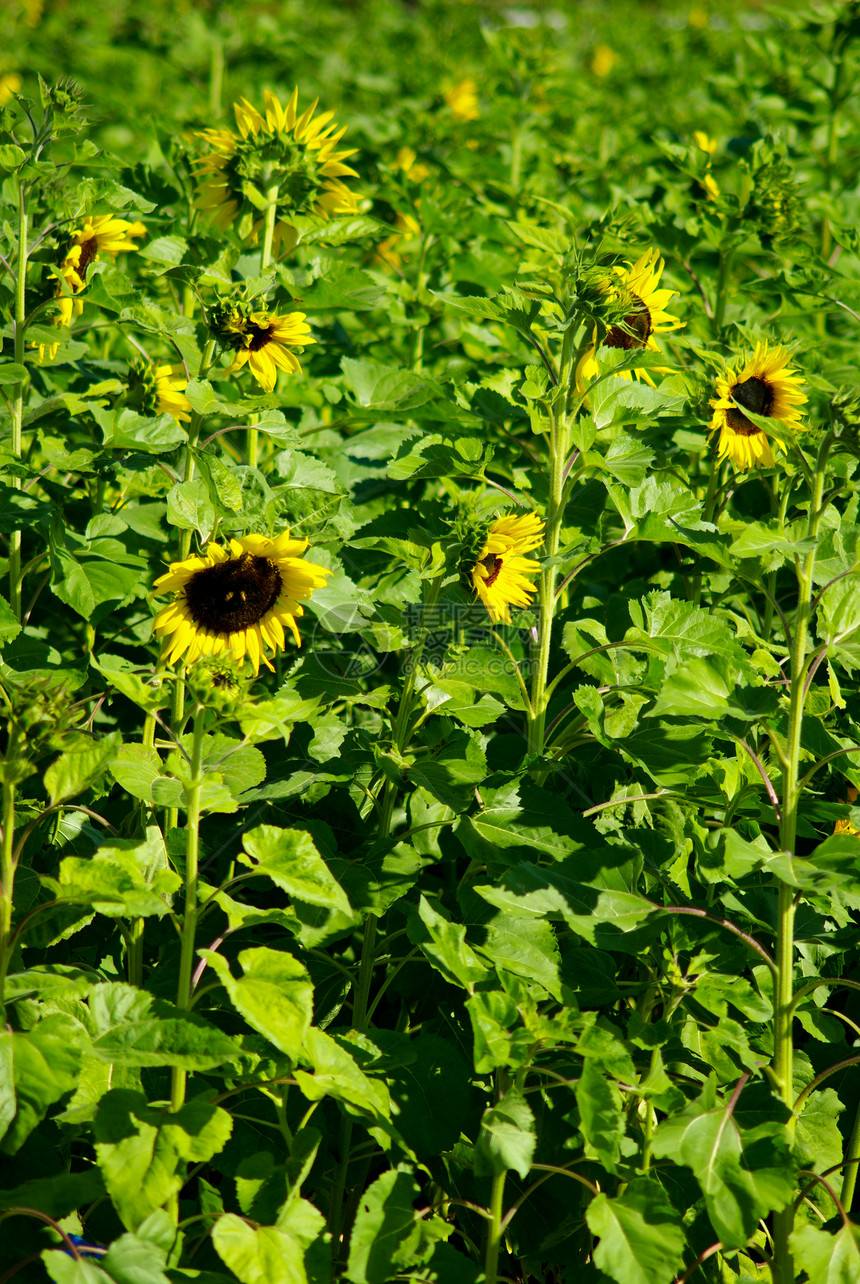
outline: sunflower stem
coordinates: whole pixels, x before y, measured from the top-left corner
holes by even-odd
[[[723,327],[725,319],[725,314],[731,280],[731,267],[734,251],[733,247],[720,249],[718,274],[714,312],[714,334],[719,334]]]
[[[261,250],[260,269],[262,275],[271,262],[275,228],[277,219],[277,204],[279,189],[279,185],[275,184],[266,191],[267,203],[264,224],[263,241]],[[249,466],[256,468],[258,464],[259,442],[259,433],[255,424],[256,414],[249,421],[247,432],[246,453]]]
[[[780,849],[794,855],[799,805],[803,790],[799,775],[802,730],[807,687],[806,680],[808,639],[813,610],[812,603],[815,550],[814,546],[796,566],[798,598],[790,655],[791,688],[788,727],[782,783]],[[783,1102],[791,1110],[794,1104],[793,1063],[794,952],[795,889],[780,882],[778,896],[776,958],[777,971],[774,1013],[774,1053],[772,1069]],[[774,1214],[773,1284],[793,1284],[795,1274],[789,1239],[793,1224],[793,1211],[791,1205]],[[826,442],[818,458],[810,502],[807,529],[808,538],[815,540],[823,512],[822,503],[825,476]],[[787,1125],[789,1137],[793,1136],[795,1119],[793,1113]]]
[[[19,759],[18,733],[14,723],[10,723],[8,744],[2,765],[2,837],[0,841],[0,1013],[4,1010],[5,994],[5,982],[11,959],[13,940],[11,928],[13,908],[13,893],[16,864],[14,838],[16,811],[16,781],[14,777],[15,767]]]
[[[528,749],[531,756],[543,752],[548,702],[547,690],[553,621],[557,603],[556,598],[557,568],[554,564],[541,572],[538,603],[539,615],[538,633],[532,678],[531,707],[527,715]],[[553,560],[558,552],[564,513],[565,468],[570,445],[570,426],[566,414],[557,414],[554,408],[550,406],[550,479],[546,518],[545,555]]]
[[[193,479],[196,467],[195,450],[203,423],[203,416],[194,410],[188,428],[188,439],[184,454],[182,481],[187,482]],[[178,669],[174,683],[171,707],[171,722],[173,733],[177,738],[181,737],[184,719],[185,699],[185,681],[183,669]],[[197,378],[202,379],[212,364],[215,350],[215,339],[210,339],[205,346],[201,358]],[[180,532],[178,561],[185,561],[190,553],[192,533],[191,529],[184,529]],[[176,826],[178,822],[178,808],[169,808],[167,812],[167,831]],[[145,724],[145,734],[149,724]]]
[[[28,252],[28,210],[25,186],[19,174],[17,181],[18,217],[18,236],[14,307],[14,362],[20,365],[24,364],[25,342],[26,305],[25,299]],[[9,587],[11,608],[17,618],[21,619],[21,583],[22,579],[21,558],[22,534],[20,528],[10,532],[9,545]],[[23,418],[25,379],[13,385],[11,411],[11,451],[13,458],[20,459],[23,453]],[[21,479],[13,470],[9,484],[16,489],[21,489]]]
[[[493,1175],[491,1190],[485,1261],[484,1284],[498,1284],[498,1266],[502,1237],[502,1225],[504,1205],[504,1191],[507,1173],[503,1170]]]
[[[203,754],[205,738],[206,709],[197,705],[194,715],[189,782],[185,790],[186,818],[186,861],[184,885],[184,910],[181,939],[180,963],[176,1005],[180,1010],[188,1010],[191,1005],[191,983],[194,957],[198,907],[199,828],[201,809],[201,793],[203,782]],[[175,1112],[181,1108],[185,1101],[186,1072],[184,1068],[174,1067],[172,1072],[171,1095],[171,1107]]]

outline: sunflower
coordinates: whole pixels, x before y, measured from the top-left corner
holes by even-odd
[[[266,201],[275,187],[278,218],[275,237],[290,236],[290,220],[294,215],[315,214],[327,220],[333,214],[356,214],[359,199],[341,180],[358,175],[342,161],[354,154],[354,149],[337,149],[347,127],[338,127],[330,110],[313,119],[318,99],[299,116],[298,92],[295,88],[285,109],[271,91],[265,91],[265,117],[244,98],[233,106],[238,130],[208,129],[198,135],[211,149],[198,163],[196,207],[212,218],[223,231],[240,215],[244,216],[240,234],[247,237],[260,227],[259,206],[247,199],[249,189]]]
[[[709,427],[710,435],[719,432],[717,459],[730,458],[739,470],[773,466],[774,460],[770,440],[765,430],[752,422],[742,411],[747,410],[759,416],[778,420],[790,433],[798,426],[801,414],[799,407],[808,400],[802,391],[803,379],[795,370],[788,368],[789,354],[781,344],[770,348],[765,342],[757,344],[752,357],[736,371],[729,369],[716,382],[717,399],[710,402],[714,412]],[[780,451],[784,446],[774,438],[773,443]]]
[[[542,545],[544,537],[544,523],[536,513],[523,516],[506,515],[496,519],[489,528],[475,563],[468,572],[472,586],[485,606],[493,623],[511,623],[510,607],[527,607],[530,603],[530,595],[535,592],[535,586],[527,577],[540,573],[540,564],[534,559],[523,555]]]
[[[446,103],[455,119],[465,123],[480,118],[480,111],[476,80],[470,75],[444,91],[444,98]]]
[[[303,348],[316,342],[311,336],[303,313],[297,312],[280,315],[270,315],[266,309],[253,310],[249,303],[230,303],[216,306],[210,315],[210,326],[223,345],[236,353],[228,373],[235,373],[247,364],[257,382],[268,392],[273,392],[279,369],[292,373],[301,373],[301,366],[297,357],[289,349],[293,347]]]
[[[169,571],[155,581],[155,591],[176,593],[173,601],[159,611],[154,622],[155,635],[164,639],[164,656],[171,664],[184,654],[186,664],[222,652],[230,652],[238,664],[249,658],[256,675],[261,662],[273,669],[265,651],[268,647],[274,653],[285,648],[285,625],[299,647],[301,642],[296,619],[305,613],[301,603],[310,599],[315,589],[324,587],[330,570],[300,558],[308,547],[308,540],[291,539],[288,529],[273,540],[257,533],[230,540],[228,549],[210,542],[205,556],[195,555],[170,565]]]
[[[191,403],[184,393],[187,382],[181,367],[174,367],[168,364],[153,365],[142,358],[131,363],[128,376],[128,403],[141,414],[151,416],[169,413],[178,423],[190,422]]]
[[[48,277],[58,281],[56,293],[58,311],[53,324],[67,329],[74,318],[82,314],[83,304],[81,300],[73,297],[85,289],[88,269],[103,253],[113,260],[119,252],[137,251],[138,247],[132,239],[146,234],[144,223],[127,221],[108,214],[87,217],[79,227],[70,229],[68,247],[62,263]],[[53,361],[59,346],[58,344],[39,344],[41,363],[46,355]],[[61,280],[70,293],[63,293]]]
[[[630,309],[621,322],[610,326],[602,342],[603,347],[627,350],[635,349],[660,350],[654,336],[675,331],[685,324],[665,310],[670,300],[678,292],[658,288],[665,264],[658,251],[652,247],[641,256],[635,264],[617,265],[612,270],[615,280],[609,289],[616,296],[629,301]],[[597,331],[595,327],[591,344],[580,359],[576,373],[576,384],[578,391],[583,392],[599,372],[596,356],[597,350]],[[649,383],[653,383],[647,371],[635,371]],[[630,379],[631,371],[621,371],[620,376]]]

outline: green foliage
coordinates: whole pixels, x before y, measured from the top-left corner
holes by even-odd
[[[860,1275],[857,1198],[860,550],[856,161],[860,134],[858,6],[641,5],[367,3],[263,6],[13,0],[0,7],[0,202],[3,225],[0,531],[0,1277],[78,1284],[535,1284],[539,1282],[848,1284]]]

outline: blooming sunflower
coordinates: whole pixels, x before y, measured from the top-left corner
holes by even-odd
[[[187,381],[181,367],[173,367],[168,364],[153,365],[142,358],[131,363],[128,376],[128,403],[141,414],[152,416],[168,413],[179,423],[190,422],[191,403],[184,393]]]
[[[268,392],[273,392],[279,369],[291,373],[301,373],[301,366],[297,357],[289,349],[293,347],[303,348],[316,342],[311,336],[303,313],[297,312],[280,315],[270,315],[266,309],[252,310],[250,304],[232,303],[220,305],[213,309],[210,320],[213,331],[224,345],[236,353],[228,372],[235,373],[247,364],[257,382]]]
[[[55,326],[67,328],[73,319],[83,312],[82,300],[72,297],[85,290],[88,268],[104,254],[115,260],[117,253],[138,250],[133,238],[145,235],[147,229],[140,221],[132,222],[108,214],[87,217],[81,226],[70,229],[68,247],[62,263],[48,277],[58,281],[56,293],[58,313],[54,320]],[[46,352],[52,361],[60,344],[40,344],[40,361],[44,359]],[[69,294],[63,293],[60,281],[64,282]]]
[[[808,400],[802,391],[803,381],[800,373],[788,367],[789,355],[781,344],[771,348],[765,343],[757,343],[752,357],[736,371],[729,369],[716,382],[717,399],[710,402],[714,412],[709,427],[709,434],[719,433],[717,448],[718,461],[729,457],[738,469],[746,470],[760,466],[771,467],[774,462],[770,439],[764,429],[755,424],[742,412],[746,410],[763,417],[778,420],[790,433],[798,425],[801,415],[800,406]],[[780,451],[785,448],[775,437],[772,442]]]
[[[159,611],[154,622],[155,635],[164,639],[164,656],[171,664],[184,654],[186,664],[222,652],[231,652],[238,664],[249,658],[256,675],[261,662],[273,669],[265,651],[268,647],[274,653],[285,648],[285,625],[298,646],[302,644],[295,618],[304,614],[303,601],[309,600],[315,589],[324,587],[330,570],[301,559],[308,546],[308,540],[291,539],[289,529],[273,540],[257,533],[230,540],[228,549],[210,542],[205,556],[195,555],[170,565],[169,571],[155,581],[155,591],[176,593],[173,601]]]
[[[652,246],[634,264],[616,265],[612,270],[617,282],[610,288],[630,298],[632,308],[620,324],[613,325],[608,329],[601,346],[608,348],[660,350],[654,336],[675,331],[685,324],[665,310],[670,300],[678,292],[658,288],[665,264],[658,251]],[[596,358],[597,348],[597,331],[595,327],[592,344],[585,352],[578,363],[576,374],[576,387],[582,392],[599,372]],[[653,383],[647,371],[635,371],[649,383]],[[630,378],[631,371],[621,371],[621,377]]]
[[[265,117],[244,98],[233,106],[239,132],[210,128],[197,135],[209,143],[210,151],[198,162],[196,206],[224,230],[241,214],[247,226],[239,230],[245,236],[260,226],[259,207],[248,201],[247,192],[252,190],[265,200],[275,187],[277,211],[276,237],[287,233],[292,215],[315,214],[327,220],[333,214],[356,213],[359,199],[341,180],[358,175],[342,162],[356,150],[337,148],[346,128],[337,125],[330,110],[313,119],[318,99],[299,116],[298,112],[298,92],[295,88],[285,109],[271,91],[265,91]]]
[[[536,513],[523,516],[506,515],[496,519],[489,528],[475,563],[469,573],[472,586],[485,606],[493,623],[510,623],[510,607],[527,607],[530,603],[530,595],[535,592],[535,586],[527,577],[540,573],[540,565],[536,560],[524,555],[542,544],[544,537],[544,523]]]

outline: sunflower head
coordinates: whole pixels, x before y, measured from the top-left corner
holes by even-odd
[[[540,562],[525,555],[542,545],[544,537],[544,523],[535,513],[521,516],[505,515],[500,517],[465,547],[461,564],[463,577],[485,605],[492,623],[511,623],[510,609],[528,607],[537,588],[530,578],[540,573]]]
[[[230,370],[233,374],[247,365],[256,381],[268,392],[273,392],[280,369],[289,373],[301,373],[301,364],[292,349],[302,350],[307,346],[316,342],[311,335],[304,313],[270,314],[266,306],[256,309],[248,302],[226,302],[216,305],[209,313],[210,329],[221,344],[235,354]]]
[[[184,394],[187,381],[182,371],[167,364],[154,365],[143,358],[138,358],[130,364],[127,380],[127,404],[141,415],[152,417],[162,414],[170,414],[178,423],[190,422],[191,403]]]
[[[792,435],[796,432],[802,413],[800,408],[806,401],[802,376],[789,366],[789,352],[781,345],[770,346],[766,342],[757,344],[752,356],[716,380],[717,397],[710,402],[713,414],[709,427],[710,435],[717,434],[717,458],[728,458],[741,470],[774,466],[773,448],[785,451],[783,441],[749,416],[777,421],[783,432]]]
[[[310,599],[315,589],[324,587],[331,570],[302,559],[309,541],[290,538],[289,529],[273,540],[257,533],[230,540],[226,548],[211,542],[204,553],[173,564],[155,583],[156,592],[174,592],[174,600],[158,613],[154,622],[155,635],[164,639],[164,653],[169,663],[183,657],[186,665],[205,657],[231,656],[238,666],[249,660],[256,675],[261,662],[272,669],[267,653],[285,649],[285,627],[298,646],[302,645],[296,620],[305,613],[302,603]]]
[[[261,114],[244,98],[233,106],[238,131],[207,129],[199,135],[209,147],[197,166],[197,206],[224,230],[238,219],[240,236],[251,236],[262,212],[274,198],[278,220],[288,225],[294,216],[314,214],[327,220],[332,214],[356,213],[359,199],[344,183],[344,178],[357,177],[356,171],[343,163],[355,151],[338,147],[346,129],[335,124],[331,110],[314,117],[317,101],[299,115],[297,88],[284,108],[270,91],[265,91],[265,114]]]
[[[641,349],[660,351],[656,336],[672,332],[683,327],[684,323],[665,310],[675,292],[658,286],[664,269],[664,260],[653,246],[635,262],[614,266],[603,282],[596,275],[591,285],[592,298],[602,301],[599,320],[606,329],[603,339],[598,342],[598,328],[595,324],[592,343],[581,356],[575,376],[577,389],[582,393],[599,372],[596,356],[598,346],[626,350]],[[647,370],[634,372],[648,382],[652,382]],[[620,376],[630,378],[631,371],[623,371]]]
[[[242,710],[248,696],[249,679],[242,664],[238,663],[230,650],[202,658],[188,670],[187,687],[191,701],[218,712],[227,717],[236,717]]]

